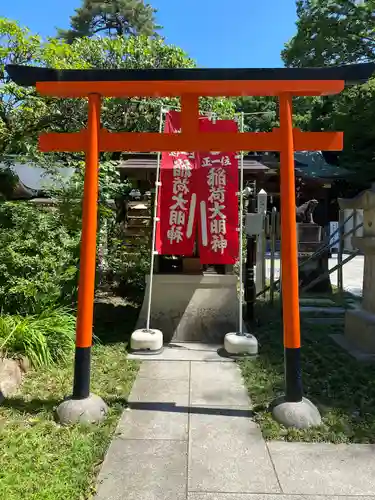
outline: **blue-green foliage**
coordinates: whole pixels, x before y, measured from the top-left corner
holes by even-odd
[[[0,306],[3,313],[35,314],[40,312],[45,308],[58,303],[71,303],[76,287],[78,268],[79,233],[68,232],[61,220],[59,213],[53,209],[41,209],[28,202],[5,202],[0,204]]]

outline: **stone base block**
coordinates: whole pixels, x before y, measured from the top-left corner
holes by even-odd
[[[238,310],[237,277],[233,275],[219,275],[209,274],[205,275],[161,274],[155,274],[153,280],[151,318],[150,322],[153,327],[162,331],[164,336],[164,343],[168,343],[172,340],[178,342],[201,342],[222,344],[225,336],[229,332],[238,330]],[[146,279],[147,284],[144,302],[135,328],[140,329],[145,327],[146,323],[148,295],[150,291],[149,275]]]
[[[360,308],[358,309],[347,310],[345,317],[345,336],[349,342],[358,347],[361,351],[366,353],[375,354],[375,315]]]
[[[79,423],[88,424],[97,424],[102,422],[106,417],[108,412],[108,408],[104,401],[98,396],[94,394],[90,394],[88,398],[76,400],[78,399],[67,398],[59,405],[56,411],[59,422],[64,425],[71,425]]]
[[[0,401],[6,397],[10,396],[16,392],[22,381],[22,372],[18,362],[16,360],[4,358],[0,358]]]
[[[161,331],[156,329],[148,329],[150,330],[145,329],[138,329],[133,332],[131,336],[130,346],[132,353],[148,354],[155,354],[161,352],[163,347],[163,335]]]
[[[226,334],[224,340],[224,349],[228,356],[250,356],[258,354],[258,344],[257,340],[253,335],[249,333],[245,333],[241,335],[235,332],[231,332]]]
[[[323,255],[317,259],[312,260],[302,265],[304,261],[311,257],[312,253],[308,253],[304,254],[299,251],[299,257],[298,262],[301,267],[299,270],[299,280],[300,288],[304,288],[317,278],[326,275],[308,290],[309,293],[319,293],[332,294],[332,288],[329,275],[327,275],[328,271],[328,254]],[[321,245],[319,242],[319,248]]]
[[[349,354],[354,357],[357,361],[365,363],[375,363],[375,354],[367,353],[363,352],[359,349],[357,345],[352,344],[344,335],[340,334],[331,334],[330,337],[337,344]]]
[[[306,398],[302,398],[300,402],[287,402],[283,396],[274,401],[271,405],[272,416],[277,422],[288,428],[293,427],[299,429],[304,429],[320,425],[321,423],[321,417],[319,412],[315,405],[311,401]]]

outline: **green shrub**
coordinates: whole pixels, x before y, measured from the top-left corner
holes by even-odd
[[[36,314],[58,302],[67,304],[71,302],[76,290],[78,269],[77,265],[79,253],[79,234],[70,234],[62,224],[59,216],[54,210],[38,208],[28,202],[5,202],[0,205],[0,305],[2,313],[25,314]]]
[[[126,238],[123,234],[123,229],[119,226],[111,228],[111,232],[109,240],[108,263],[108,269],[106,279],[119,294],[129,298],[143,295],[145,287],[145,275],[149,273],[150,269],[150,249],[146,242],[141,242],[134,253],[129,252],[124,242]]]
[[[64,362],[68,360],[74,349],[75,325],[76,321],[75,317],[66,308],[58,308],[56,309],[48,309],[38,315],[34,316],[7,315],[7,314],[0,315],[0,353],[10,356],[24,355],[28,358],[34,367],[49,366],[60,361]]]

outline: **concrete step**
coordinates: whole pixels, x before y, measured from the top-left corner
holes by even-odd
[[[345,314],[346,309],[342,307],[329,307],[309,306],[300,306],[300,310],[301,314],[318,314],[324,316],[340,316]]]
[[[315,325],[343,325],[345,324],[345,320],[344,316],[340,317],[331,317],[327,316],[325,317],[302,317],[302,319],[303,323]]]
[[[152,228],[145,226],[142,227],[138,226],[129,226],[124,230],[124,234],[126,238],[131,237],[139,237],[144,238],[144,239],[148,237],[150,233]]]
[[[326,298],[303,297],[299,299],[300,306],[335,306],[336,303],[335,303],[332,299]]]
[[[138,220],[133,220],[129,221],[126,228],[141,228],[139,229],[147,228],[145,229],[149,228],[151,229],[150,221],[146,220],[144,221],[140,219],[136,219]]]

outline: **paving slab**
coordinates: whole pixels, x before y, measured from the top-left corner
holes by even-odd
[[[112,442],[99,475],[99,482],[96,500],[186,500],[187,494],[187,441],[139,440],[128,440],[117,438]]]
[[[314,443],[269,442],[268,447],[283,493],[289,494],[322,495],[365,495],[372,496],[375,491],[375,445],[369,445]]]
[[[173,379],[166,380],[160,379],[154,379],[151,384],[150,378],[137,378],[134,384],[128,400],[130,405],[137,402],[148,403],[163,403],[180,406],[187,406],[189,401],[189,380]]]
[[[248,393],[243,384],[240,369],[235,363],[213,363],[191,362],[191,369],[190,400],[191,405],[206,406],[250,406],[250,402]]]
[[[190,363],[187,361],[170,361],[167,363],[160,361],[149,361],[147,360],[142,362],[140,369],[137,376],[139,378],[148,378],[153,379],[168,380],[172,379],[177,380],[188,380],[190,373]]]
[[[345,337],[344,335],[340,334],[331,334],[330,336],[335,343],[337,344],[349,354],[354,357],[357,361],[366,363],[367,362],[371,363],[375,362],[375,354],[367,353],[362,351]]]
[[[118,425],[116,433],[122,438],[131,439],[157,439],[186,440],[188,435],[188,420],[189,384],[190,366],[189,362],[172,362],[166,363],[154,361],[150,362],[142,362],[139,373],[128,400],[130,405],[123,413]]]
[[[188,500],[375,500],[375,496],[335,496],[325,495],[321,496],[311,495],[304,495],[262,494],[242,494],[220,493],[198,493],[192,492],[188,494]]]
[[[153,439],[176,440],[187,440],[188,436],[188,407],[177,407],[173,404],[157,403],[143,403],[137,408],[130,408],[124,411],[117,428],[116,434],[125,439]]]
[[[128,354],[128,359],[149,361],[153,360],[160,361],[199,361],[222,362],[229,362],[233,363],[232,359],[221,356],[217,352],[224,347],[220,344],[207,344],[190,342],[180,343],[171,343],[164,347],[163,351],[159,354],[152,355],[146,354],[141,355],[139,354]]]
[[[189,471],[188,490],[196,492],[210,492],[215,494],[220,492],[243,493],[250,492],[275,493],[280,492],[279,486],[266,445],[259,429],[245,412],[239,416],[192,414],[189,417]]]

